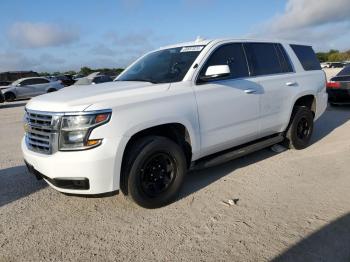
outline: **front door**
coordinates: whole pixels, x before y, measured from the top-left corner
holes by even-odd
[[[201,138],[201,154],[206,155],[210,154],[257,139],[259,132],[259,102],[261,94],[261,86],[255,82],[250,81],[248,68],[242,45],[241,43],[232,43],[222,45],[216,49],[206,62],[200,72],[199,77],[205,74],[207,67],[215,65],[229,65],[231,73],[226,79],[214,80],[210,82],[198,83],[194,86],[198,110]]]
[[[17,94],[17,98],[28,98],[34,96],[36,91],[34,84],[33,79],[26,79],[19,83],[19,84],[16,88]]]

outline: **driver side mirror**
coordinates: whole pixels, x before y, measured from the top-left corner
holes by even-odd
[[[17,87],[21,87],[22,85],[23,84],[19,83],[15,86]]]
[[[228,65],[215,65],[213,66],[209,66],[206,71],[204,76],[202,76],[198,79],[202,82],[206,82],[212,80],[224,78],[230,75],[230,69]]]

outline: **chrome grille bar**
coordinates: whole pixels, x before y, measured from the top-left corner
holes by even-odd
[[[58,130],[59,124],[61,117],[52,113],[41,112],[26,110],[25,120],[25,127],[26,131],[25,140],[27,145],[30,150],[40,153],[46,154],[50,154],[54,153],[57,149],[58,137]]]

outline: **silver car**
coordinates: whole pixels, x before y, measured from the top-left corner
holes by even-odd
[[[14,82],[10,85],[5,87],[1,87],[1,90],[4,95],[6,101],[10,102],[18,99],[22,99],[29,98],[43,94],[56,91],[63,88],[63,84],[59,81],[50,81],[49,79],[42,77],[32,77],[28,78],[23,78],[18,80]]]

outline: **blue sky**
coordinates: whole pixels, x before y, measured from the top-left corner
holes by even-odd
[[[325,50],[331,48],[350,49],[350,5],[349,0],[252,0],[248,1],[228,0],[119,0],[102,0],[48,1],[4,0],[1,4],[0,28],[2,33],[0,37],[0,71],[33,69],[38,71],[77,70],[82,66],[99,67],[124,67],[144,52],[165,45],[185,41],[194,40],[198,35],[205,38],[232,37],[282,38],[310,42],[318,50]]]

